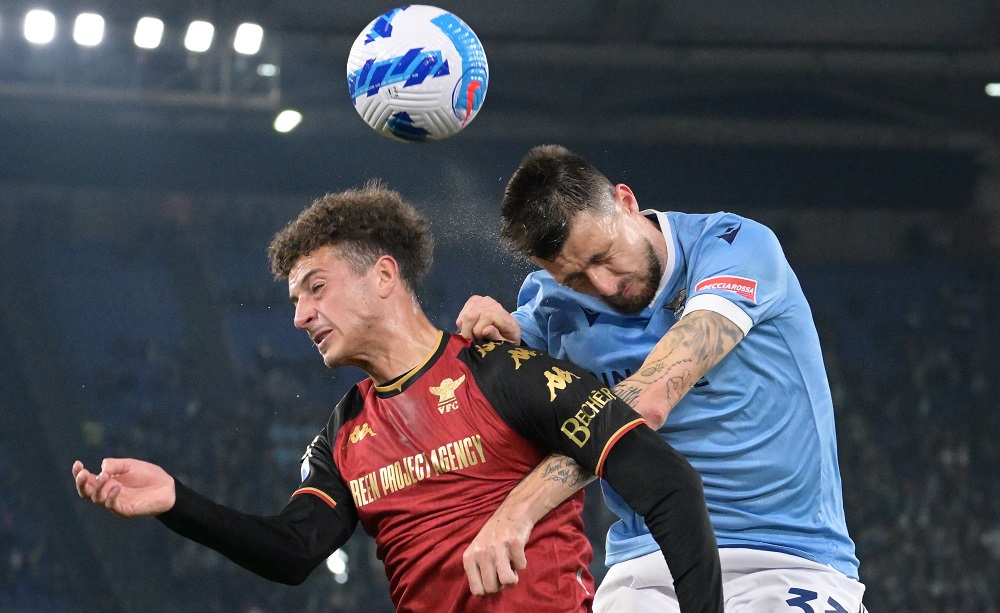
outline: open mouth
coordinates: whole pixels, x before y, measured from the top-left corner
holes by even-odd
[[[322,344],[325,339],[328,338],[331,333],[331,330],[322,330],[313,336],[313,340],[314,344],[318,347]]]

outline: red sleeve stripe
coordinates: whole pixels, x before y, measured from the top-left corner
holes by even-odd
[[[630,422],[619,428],[606,444],[597,464],[595,474],[599,477],[603,477],[603,469],[605,460],[611,449],[624,434],[638,426],[646,424],[644,419],[640,417]]]
[[[310,487],[304,487],[306,488],[301,488],[293,493],[292,498],[300,494],[311,494],[317,496],[325,502],[332,508],[336,508],[336,502],[326,493],[316,488]]]

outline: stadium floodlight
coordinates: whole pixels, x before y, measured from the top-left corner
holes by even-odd
[[[277,75],[279,70],[276,64],[270,63],[263,63],[258,65],[256,71],[258,76],[265,77],[273,77]]]
[[[142,17],[137,23],[134,38],[134,42],[137,47],[145,49],[154,49],[158,47],[162,39],[164,28],[163,22],[159,19],[152,17]]]
[[[210,22],[196,20],[190,23],[187,30],[184,41],[184,45],[189,51],[199,53],[207,51],[211,46],[212,41],[214,34],[214,27]]]
[[[234,41],[234,50],[239,53],[245,55],[254,55],[260,50],[263,36],[263,28],[259,25],[252,23],[243,23],[237,29]]]
[[[48,44],[55,38],[56,20],[54,14],[46,10],[36,9],[32,9],[26,15],[24,21],[24,36],[27,41],[36,44]]]
[[[98,14],[92,13],[80,13],[75,20],[73,35],[75,42],[82,46],[96,46],[102,42],[104,33],[104,18]]]
[[[274,120],[274,128],[277,132],[284,133],[289,132],[299,125],[302,119],[302,114],[294,110],[287,109],[280,112]]]
[[[992,97],[1000,97],[1000,82],[994,82],[986,85],[985,90],[986,94]]]

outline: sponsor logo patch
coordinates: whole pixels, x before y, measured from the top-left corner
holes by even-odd
[[[734,276],[718,276],[706,279],[698,283],[695,288],[695,292],[708,289],[713,289],[733,292],[755,303],[756,299],[757,280]]]

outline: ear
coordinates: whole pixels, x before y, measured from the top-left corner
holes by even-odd
[[[387,298],[401,281],[399,274],[398,263],[392,256],[386,255],[382,255],[375,263],[372,268],[376,291],[379,297],[383,299]]]
[[[639,213],[639,208],[636,198],[631,189],[626,184],[617,184],[614,188],[616,202],[621,210],[626,213]]]

